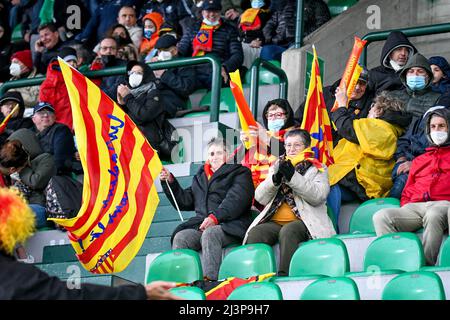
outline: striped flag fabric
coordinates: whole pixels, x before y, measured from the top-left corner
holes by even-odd
[[[19,110],[19,104],[18,106],[17,102],[15,106],[11,111],[4,119],[1,123],[0,126],[0,134],[2,134],[6,129],[8,123],[14,113]]]
[[[51,219],[66,229],[70,240],[83,267],[92,273],[99,274],[114,273],[123,271],[139,251],[148,231],[159,201],[154,181],[162,169],[162,165],[157,154],[134,123],[117,104],[88,79],[61,59],[58,58],[71,103],[74,127],[78,149],[84,171],[82,205],[76,217],[69,219]]]
[[[331,124],[323,95],[323,90],[317,54],[315,47],[313,47],[314,56],[311,71],[311,75],[301,128],[307,130],[311,136],[311,147],[315,154],[315,158],[319,160],[322,163],[328,166],[334,163],[333,156],[333,142],[332,137]]]

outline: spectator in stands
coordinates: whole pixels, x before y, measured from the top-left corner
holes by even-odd
[[[284,134],[295,127],[296,123],[293,116],[293,111],[287,99],[275,99],[267,102],[263,112],[263,125],[258,124],[258,127],[250,127],[248,134],[241,130],[241,140],[243,144],[236,150],[234,154],[237,163],[240,163],[250,169],[252,173],[252,177],[255,188],[266,179],[270,167],[278,158],[278,157],[285,153],[284,144]],[[248,143],[248,150],[243,146]]]
[[[39,34],[39,40],[35,42],[35,50],[33,60],[34,65],[39,73],[45,74],[48,65],[53,58],[57,56],[58,51],[64,44],[60,39],[59,33],[54,23],[50,23],[48,24],[42,25],[38,28]]]
[[[117,44],[117,52],[116,57],[123,60],[127,61],[138,60],[139,55],[138,51],[138,47],[135,46],[132,41],[129,33],[125,26],[121,24],[117,24],[110,28],[106,34],[106,37],[110,37],[115,39]],[[94,49],[93,51],[98,53],[100,49],[100,42]]]
[[[125,6],[130,7],[134,6],[138,0],[100,0],[96,9],[94,13],[91,17],[87,25],[82,32],[75,37],[76,40],[86,43],[92,48],[94,44],[100,42],[104,38],[107,31],[110,27],[114,25],[117,21],[118,14],[121,8]]]
[[[170,91],[175,94],[174,98],[177,98],[174,104],[177,105],[177,110],[182,110],[187,108],[187,103],[189,99],[189,95],[193,93],[195,89],[195,81],[196,77],[194,68],[190,67],[182,67],[178,68],[174,68],[158,70],[154,70],[153,72],[156,78],[157,88],[162,91]],[[167,61],[178,57],[177,40],[171,35],[167,34],[160,37],[154,46],[158,51],[157,61]]]
[[[277,60],[281,61],[281,54],[294,43],[295,37],[296,6],[297,0],[286,0],[284,1],[279,1],[276,7],[276,11],[272,15],[263,30],[265,38],[265,44],[262,48],[260,58],[267,60]],[[304,3],[304,37],[311,33],[331,19],[331,15],[327,5],[323,0],[306,0]]]
[[[100,43],[100,49],[91,65],[91,70],[99,70],[112,67],[124,66],[127,62],[124,60],[117,58],[118,47],[115,38],[105,37]],[[113,76],[104,77],[100,79],[94,79],[93,82],[98,85],[107,95],[113,99],[117,97],[117,88],[120,83],[124,83],[126,80],[125,76],[121,75]]]
[[[162,15],[157,12],[153,12],[145,15],[142,20],[143,24],[143,36],[139,51],[140,56],[141,60],[149,61],[155,56],[156,52],[154,48],[155,44],[159,37],[160,28],[164,21]]]
[[[290,260],[300,243],[311,239],[331,237],[335,232],[332,223],[327,214],[326,199],[329,192],[329,187],[327,169],[314,158],[314,152],[310,147],[311,139],[307,130],[295,129],[286,133],[284,137],[286,153],[270,168],[268,176],[257,188],[255,192],[255,200],[265,206],[264,210],[255,218],[247,232],[244,244],[263,242],[269,245],[280,244],[280,261],[278,269],[278,276],[288,276]]]
[[[118,16],[118,20],[117,18],[118,23],[122,25],[126,28],[133,43],[136,48],[139,48],[142,40],[142,32],[143,34],[142,28],[137,25],[137,21],[136,12],[134,8],[129,6],[125,6],[120,9]]]
[[[72,113],[69,96],[67,90],[58,60],[55,58],[49,65],[47,71],[46,78],[41,85],[40,89],[39,98],[40,101],[45,101],[51,105],[54,108],[57,122],[64,124],[71,130],[73,130],[73,124]],[[77,51],[70,47],[62,47],[60,50],[58,55],[65,61],[74,68],[77,69],[78,65]]]
[[[26,128],[30,129],[33,127],[33,123],[30,118],[23,118],[23,114],[25,109],[23,99],[20,92],[8,92],[0,98],[0,123],[12,112],[17,104],[20,108],[12,115],[8,122],[4,131],[0,133],[0,146],[3,144],[10,134],[17,130],[22,128]]]
[[[395,232],[413,232],[423,227],[423,245],[427,265],[435,265],[444,234],[448,227],[447,213],[450,206],[450,170],[448,164],[450,160],[450,143],[449,139],[450,113],[445,107],[431,109],[426,114],[426,136],[429,142],[429,146],[424,153],[413,160],[409,176],[401,198],[401,208],[382,209],[373,216],[373,220],[377,236]]]
[[[243,66],[249,69],[254,60],[260,56],[261,49],[264,43],[264,35],[262,31],[268,20],[270,18],[269,5],[268,1],[260,0],[251,1],[251,8],[245,10],[239,20],[239,31],[243,49],[244,59]]]
[[[9,63],[12,53],[13,48],[10,42],[11,38],[11,32],[7,22],[0,19],[0,83],[8,81],[9,77]]]
[[[120,84],[117,91],[117,101],[129,115],[133,121],[137,124],[153,148],[157,150],[161,159],[170,160],[173,147],[171,138],[166,135],[163,128],[168,127],[173,131],[174,129],[167,120],[175,116],[178,107],[184,104],[183,100],[169,87],[156,78],[152,69],[143,62],[132,61],[127,64],[128,81],[123,82],[127,84]]]
[[[52,176],[56,175],[56,170],[52,154],[44,153],[34,132],[28,129],[21,129],[12,133],[0,150],[0,172],[11,177],[13,187],[17,188],[26,199],[33,211],[36,217],[36,226],[39,228],[47,226],[44,191]]]
[[[374,98],[374,94],[368,86],[369,76],[368,70],[364,68],[360,75],[355,88],[348,100],[348,110],[354,120],[355,119],[366,118]],[[336,90],[339,87],[340,79],[332,85],[323,88],[323,95],[328,113],[330,114],[333,106],[336,100],[335,96]],[[295,118],[302,122],[306,100],[304,101],[296,111],[295,114]],[[337,144],[337,143],[341,137],[333,128],[332,130],[334,143]]]
[[[202,5],[202,12],[203,20],[196,23],[183,36],[178,44],[178,48],[180,55],[185,57],[192,56],[202,56],[206,54],[215,54],[220,60],[222,64],[222,68],[221,72],[224,84],[228,82],[228,73],[235,71],[241,67],[243,60],[243,55],[242,46],[238,39],[238,35],[237,28],[227,22],[222,20],[220,16],[221,6],[220,0],[205,0]],[[209,65],[201,65],[196,67],[197,73],[197,80],[199,83],[199,88],[210,88],[212,81],[212,67]]]
[[[400,78],[405,88],[400,90],[390,91],[390,96],[403,102],[406,106],[405,110],[412,115],[412,120],[405,134],[398,139],[397,146],[397,150],[394,156],[396,163],[393,169],[392,180],[393,178],[393,186],[389,196],[399,198],[407,179],[408,174],[413,158],[421,154],[425,151],[426,145],[421,144],[420,140],[425,130],[424,123],[420,120],[427,109],[439,103],[441,94],[432,91],[431,86],[433,75],[431,68],[426,58],[422,55],[417,53],[410,58],[400,73]]]
[[[174,296],[167,290],[176,286],[175,283],[156,281],[146,285],[111,287],[89,284],[80,284],[79,288],[68,288],[67,283],[55,277],[51,277],[40,269],[30,264],[18,262],[14,256],[14,249],[29,238],[34,230],[35,222],[26,202],[13,191],[6,189],[0,189],[0,196],[2,204],[0,210],[0,219],[2,223],[0,230],[0,270],[0,281],[1,285],[0,300],[83,300],[107,300],[118,299],[143,300],[147,299],[154,300],[179,300],[180,298]]]
[[[366,118],[354,119],[351,111],[346,108],[347,100],[346,92],[337,87],[336,92],[336,98],[339,108],[330,115],[337,128],[337,132],[342,138],[334,149],[334,163],[329,168],[329,180],[332,187],[327,200],[329,206],[332,210],[336,220],[339,221],[341,202],[347,202],[356,200],[363,202],[370,199],[386,197],[392,186],[391,173],[395,162],[393,158],[397,144],[397,139],[409,124],[411,117],[404,110],[404,105],[400,100],[390,98],[385,91],[377,96]]]
[[[64,124],[56,122],[55,110],[52,105],[46,102],[41,102],[35,106],[32,118],[34,125],[34,130],[33,130],[38,138],[40,146],[44,152],[53,155],[56,169],[58,175],[69,174],[72,172],[72,163],[75,158],[75,154],[76,150],[72,133],[68,126]]]
[[[172,174],[165,167],[161,173],[160,178],[163,190],[175,207],[175,203],[170,194],[169,184],[180,210],[195,211],[196,215],[178,226],[172,234],[172,245],[173,249],[186,248],[197,250],[202,250],[203,271],[206,278],[212,280],[217,280],[222,256],[222,248],[233,243],[240,243],[251,222],[250,209],[254,193],[250,170],[240,165],[226,163],[228,149],[223,139],[214,138],[208,144],[208,159],[203,167],[201,167],[193,179],[191,187],[183,190]]]
[[[231,22],[233,22],[237,25],[238,20],[241,15],[243,12],[242,4],[242,0],[221,0],[222,9],[221,12],[225,19]]]
[[[432,82],[431,87],[433,91],[438,92],[442,94],[450,94],[450,66],[448,62],[444,57],[438,56],[434,56],[427,59],[430,65],[433,73],[433,78]]]
[[[29,79],[39,76],[41,76],[33,65],[31,51],[29,50],[24,50],[14,53],[11,57],[11,64],[9,68],[11,76],[12,76],[10,80]],[[35,86],[25,87],[11,89],[8,91],[13,91],[20,92],[24,101],[26,107],[32,107],[38,102],[39,92],[39,85]]]
[[[379,93],[384,90],[393,90],[402,89],[403,85],[399,75],[403,68],[404,68],[408,61],[417,51],[415,47],[401,31],[394,31],[389,34],[383,47],[380,59],[380,66],[374,68],[369,71],[369,79],[370,77],[369,86],[373,92]]]

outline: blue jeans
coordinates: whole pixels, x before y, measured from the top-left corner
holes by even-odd
[[[276,60],[281,61],[282,53],[288,49],[288,46],[284,47],[276,45],[266,45],[262,47],[260,55],[260,58],[268,61],[271,60]]]
[[[35,204],[30,204],[29,206],[33,211],[36,217],[36,228],[40,228],[47,227],[48,223],[47,225],[46,209],[43,206]]]
[[[399,162],[395,164],[395,165],[392,172],[392,177],[393,185],[390,191],[389,196],[395,198],[400,199],[402,194],[402,192],[406,184],[408,176],[409,173],[403,173],[399,175],[397,175],[397,171],[399,166],[405,162]]]
[[[331,209],[335,218],[336,224],[337,229],[339,229],[339,215],[342,202],[349,202],[357,199],[357,196],[350,190],[337,184],[330,187],[330,192],[327,198],[327,204]],[[340,231],[336,229],[337,233]]]

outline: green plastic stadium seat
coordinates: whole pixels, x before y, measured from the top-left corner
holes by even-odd
[[[281,82],[280,81],[279,77],[262,66],[261,66],[259,70],[259,84],[278,84]],[[246,73],[244,80],[245,84],[251,84],[251,69],[249,69]],[[281,68],[281,64],[280,61],[274,60],[270,60],[269,62],[279,68]]]
[[[363,203],[356,209],[351,218],[350,222],[349,233],[375,233],[375,231],[373,223],[372,218],[375,213],[381,209],[386,208],[400,207],[400,201],[395,198],[381,198],[377,199],[372,199],[367,201]]]
[[[261,243],[257,243],[255,244],[249,244],[237,247],[231,250],[224,258],[220,266],[218,278],[223,279],[230,277],[247,278],[252,276],[276,272],[276,263],[272,247]]]
[[[342,276],[349,271],[349,260],[345,244],[340,240],[336,238],[326,238],[313,240],[302,243],[296,251],[291,259],[289,271],[289,277],[294,277],[310,275],[322,275],[334,277]]]
[[[433,272],[442,271],[450,271],[450,237],[445,240],[445,242],[441,245],[437,265],[435,266],[426,266],[421,268],[421,271],[429,271]]]
[[[342,13],[352,6],[357,3],[357,0],[329,0],[327,3],[331,16],[334,17]]]
[[[374,267],[375,267],[381,271],[398,270],[406,272],[417,271],[424,265],[425,261],[422,245],[420,240],[414,233],[402,232],[389,234],[379,237],[372,242],[367,249],[364,260],[364,271]]]
[[[201,280],[203,277],[203,273],[200,258],[198,252],[188,249],[177,249],[168,251],[161,254],[153,260],[149,268],[146,283],[149,283],[153,281],[160,280],[184,283],[190,283],[197,280]]]
[[[187,300],[206,300],[206,297],[204,291],[197,287],[178,287],[168,290],[174,295],[183,298]]]
[[[384,288],[382,296],[382,300],[445,300],[445,295],[442,282],[439,276],[431,272],[422,271],[418,272],[410,272],[401,274],[391,280]]]
[[[282,294],[280,288],[276,284],[269,282],[259,282],[257,283],[250,283],[242,285],[238,287],[228,296],[227,300],[282,300]]]
[[[344,277],[336,277],[332,278],[322,278],[310,284],[303,292],[300,298],[302,300],[359,300],[360,298],[358,289],[356,283],[352,279]]]
[[[235,100],[230,88],[226,87],[221,89],[220,94],[220,111],[223,112],[237,112]],[[209,91],[201,100],[199,104],[199,106],[204,107],[202,106],[207,106],[211,107],[211,91]]]

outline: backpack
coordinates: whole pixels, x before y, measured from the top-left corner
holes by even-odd
[[[51,178],[49,183],[46,188],[45,192],[46,198],[46,209],[48,218],[59,218],[68,219],[76,217],[81,207],[82,199],[82,191],[83,187],[80,182],[67,175],[58,175]]]

